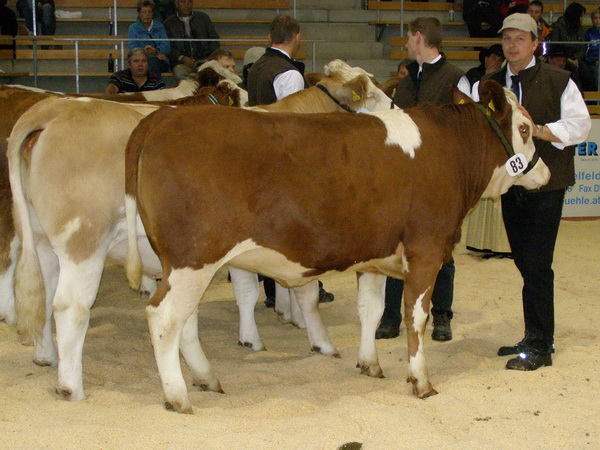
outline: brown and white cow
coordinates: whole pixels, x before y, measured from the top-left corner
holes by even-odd
[[[141,118],[158,107],[154,106],[120,104],[90,99],[71,99],[51,98],[38,103],[21,116],[11,135],[8,150],[16,216],[20,219],[23,241],[23,249],[17,272],[16,294],[19,306],[19,325],[37,338],[34,360],[42,364],[59,364],[58,392],[68,400],[84,399],[81,365],[81,352],[88,323],[89,309],[95,298],[100,274],[107,254],[118,260],[124,257],[125,224],[124,219],[124,149],[129,134]],[[331,91],[358,96],[364,93],[362,102],[356,101],[355,105],[383,109],[389,108],[389,102],[373,102],[375,86],[367,79],[359,78],[356,85],[342,76],[332,76],[328,83]],[[141,260],[148,275],[157,275],[161,267],[146,241],[142,226],[133,217],[131,229],[136,231],[144,254]],[[53,344],[50,323],[52,307],[56,321],[58,356]],[[170,130],[183,136],[189,132],[186,121]],[[227,139],[237,124],[224,123],[227,127],[221,138]],[[169,108],[175,110],[194,111],[191,107]],[[328,99],[335,111],[340,107]],[[326,95],[318,89],[317,96]]]
[[[16,321],[14,303],[13,279],[17,258],[17,252],[20,242],[15,232],[12,215],[12,199],[8,171],[8,162],[6,157],[7,141],[11,131],[21,115],[34,104],[50,96],[68,96],[68,94],[15,85],[0,86],[0,146],[0,319],[12,324]],[[104,94],[92,95],[92,97],[121,102],[147,102],[151,101],[162,102],[171,101],[192,96],[203,86],[215,85],[219,81],[228,77],[231,73],[219,67],[208,66],[203,71],[198,73],[196,80],[182,80],[176,88],[137,93],[108,95]],[[240,99],[244,105],[248,101],[244,97]]]
[[[539,158],[524,176],[510,176],[506,168],[507,151],[485,116],[473,102],[463,105],[421,106],[404,111],[393,110],[365,115],[319,114],[258,114],[252,111],[231,109],[161,110],[144,119],[132,134],[126,154],[127,215],[135,215],[130,198],[135,198],[149,239],[163,266],[163,277],[146,311],[167,407],[183,413],[192,413],[179,361],[180,349],[193,374],[194,382],[217,391],[222,389],[199,344],[189,337],[197,333],[196,308],[214,273],[225,264],[266,274],[287,286],[295,286],[299,303],[305,315],[316,308],[316,295],[308,282],[323,274],[349,270],[359,272],[359,313],[363,329],[359,363],[366,374],[381,376],[373,337],[383,309],[384,275],[405,278],[405,319],[408,341],[409,377],[416,395],[425,398],[436,393],[430,382],[423,354],[423,338],[433,284],[441,264],[450,258],[454,246],[459,240],[461,221],[482,195],[497,197],[515,183],[534,190],[549,181],[549,170]],[[525,164],[534,158],[530,121],[518,110],[514,95],[493,82],[484,84],[481,99],[512,147],[526,158]],[[175,124],[188,120],[190,131],[184,138],[171,131]],[[223,137],[225,123],[236,123],[236,132]]]

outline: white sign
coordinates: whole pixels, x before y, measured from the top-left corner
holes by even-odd
[[[600,119],[592,119],[592,127],[588,140],[576,146],[575,155],[575,185],[568,188],[565,196],[562,217],[600,217],[600,156],[598,153],[598,142],[600,142]]]

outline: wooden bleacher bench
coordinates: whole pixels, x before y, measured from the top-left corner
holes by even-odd
[[[444,37],[442,41],[442,47],[474,47],[483,46],[488,47],[494,44],[501,44],[501,40],[498,38],[481,38],[459,37]],[[408,40],[408,36],[401,37],[397,36],[391,38],[390,42],[392,47],[405,46]]]
[[[600,101],[600,91],[587,91],[583,92],[584,99],[587,101]]]
[[[500,39],[484,38],[454,37],[447,37],[442,40],[441,49],[449,60],[470,60],[477,61],[479,57],[479,51],[472,49],[479,46],[486,47],[496,43],[500,43]],[[399,60],[408,57],[408,53],[404,48],[409,38],[405,37],[392,37],[390,41],[392,46],[391,55],[391,59]],[[465,49],[458,50],[458,46]],[[393,48],[395,47],[402,47],[400,48]]]
[[[450,50],[443,52],[448,60],[478,61],[479,52],[471,50]],[[409,57],[407,50],[396,49],[391,50],[391,60],[401,60],[405,58]]]
[[[75,60],[74,41],[66,39],[99,39],[114,38],[114,36],[103,36],[81,35],[79,36],[53,36],[54,40],[47,40],[42,37],[36,40],[38,46],[55,45],[63,48],[52,50],[37,48],[36,58],[44,60]],[[79,42],[79,58],[87,60],[93,59],[106,60],[109,54],[114,54],[121,51],[113,49],[115,45],[120,45],[120,42],[112,41],[102,41],[86,40]],[[222,36],[221,39],[232,39],[221,43],[221,47],[231,51],[235,59],[242,59],[247,49],[254,46],[267,46],[269,43],[265,36]],[[33,58],[32,39],[21,39],[17,41],[16,59],[30,60]],[[297,59],[303,60],[309,58],[305,47],[306,43],[301,41],[300,46],[295,55]],[[0,50],[0,59],[9,60],[13,59],[13,50]],[[127,36],[116,36],[123,40],[127,46]],[[88,47],[104,47],[92,49]]]
[[[462,3],[434,2],[416,2],[404,1],[404,11],[423,11],[427,12],[440,11],[449,11],[451,8],[455,11],[462,11]],[[369,1],[368,8],[369,10],[390,11],[399,11],[401,8],[401,1]]]
[[[196,0],[195,7],[201,9],[290,9],[290,0]],[[56,9],[67,8],[109,8],[114,6],[114,0],[55,0],[55,5]],[[135,8],[136,2],[129,0],[117,0],[117,7],[122,8]],[[16,0],[8,0],[7,6],[12,7],[16,6]]]

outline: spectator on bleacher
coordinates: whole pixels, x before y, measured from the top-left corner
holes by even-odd
[[[164,24],[168,35],[170,39],[220,39],[210,18],[205,12],[193,11],[193,0],[176,0],[177,13],[166,20]],[[205,62],[207,57],[220,46],[218,41],[172,41],[170,60],[174,75],[178,81],[188,77],[198,66]]]
[[[131,92],[151,91],[166,88],[165,84],[160,75],[148,71],[148,56],[144,48],[136,48],[128,52],[128,69],[117,72],[111,75],[109,82],[105,90],[105,94],[111,94]]]
[[[249,70],[247,84],[250,106],[271,104],[294,93],[302,90],[307,86],[303,76],[305,67],[304,63],[292,59],[300,41],[300,26],[297,20],[287,15],[278,15],[270,24],[268,37],[271,44]],[[265,307],[275,307],[275,282],[272,278],[263,277],[263,286],[266,294]],[[319,280],[319,300],[322,303],[334,301],[334,295],[324,290]]]
[[[416,61],[407,65],[408,74],[398,84],[392,103],[403,109],[429,102],[438,105],[452,102],[452,86],[457,84],[464,72],[450,63],[439,50],[442,40],[442,27],[440,21],[433,17],[420,17],[411,21],[408,26],[408,38],[407,45],[408,55]],[[453,317],[452,305],[453,303],[455,267],[453,258],[441,267],[438,273],[431,298],[433,322],[432,339],[439,341],[448,341],[452,339],[451,321]],[[393,338],[399,336],[401,319],[401,306],[404,284],[402,280],[388,276],[385,289],[385,309],[376,333],[376,339]]]
[[[577,2],[569,4],[560,18],[552,24],[552,29],[548,37],[547,41],[585,42],[585,30],[582,25],[582,21],[586,11],[586,7]],[[579,67],[579,62],[582,61],[585,55],[585,45],[567,45],[567,55],[573,64]]]
[[[582,89],[578,74],[578,69],[568,58],[568,51],[565,45],[559,44],[548,44],[545,56],[545,62],[566,71],[570,72],[570,77],[575,83],[581,92]]]
[[[380,88],[388,97],[393,98],[395,94],[397,86],[401,79],[408,75],[408,71],[407,66],[415,61],[414,59],[410,58],[403,58],[399,63],[397,67],[396,75],[381,84]]]
[[[163,23],[166,19],[172,15],[176,14],[176,10],[174,0],[155,0],[155,19]]]
[[[262,47],[252,47],[246,51],[244,55],[242,75],[242,81],[243,79],[242,88],[247,90],[247,83],[248,73],[253,64],[266,52],[266,48]]]
[[[463,19],[467,25],[470,37],[497,37],[498,31],[502,25],[503,17],[500,11],[500,0],[464,0],[463,7]],[[489,24],[488,28],[483,28],[484,23]]]
[[[222,49],[217,49],[211,53],[207,59],[207,61],[215,60],[225,69],[232,73],[236,73],[235,70],[235,60],[232,53],[230,51]]]
[[[499,10],[502,16],[506,17],[514,13],[526,13],[528,8],[529,2],[528,0],[502,0],[499,7]]]
[[[16,36],[18,33],[18,25],[16,15],[11,9],[6,6],[8,0],[0,0],[0,35],[11,36]],[[14,50],[14,41],[10,40],[0,40],[0,49],[5,49]]]
[[[36,5],[36,17],[38,24],[41,23],[41,33],[37,30],[37,35],[54,35],[56,30],[56,26],[55,7],[54,0],[33,0]],[[19,13],[25,19],[25,23],[30,32],[33,33],[33,15],[32,0],[17,0],[16,6]]]
[[[492,44],[489,48],[480,50],[479,57],[480,65],[476,67],[469,69],[464,76],[464,77],[471,87],[485,75],[498,71],[500,69],[505,58],[501,44]]]
[[[585,40],[591,43],[586,46],[586,52],[584,60],[585,67],[581,74],[582,86],[585,91],[598,91],[598,77],[599,55],[600,33],[600,7],[591,13],[592,27],[587,30],[585,36]]]
[[[159,22],[154,20],[154,0],[139,0],[137,6],[138,18],[128,29],[128,46],[130,51],[136,48],[144,48],[149,56],[149,71],[158,75],[170,70],[168,55],[170,54],[171,48],[164,26]]]
[[[552,29],[544,19],[543,14],[544,8],[543,3],[539,0],[532,0],[529,4],[527,12],[536,22],[538,31],[538,41],[544,41],[547,37]],[[539,46],[539,47],[541,51],[541,46]]]

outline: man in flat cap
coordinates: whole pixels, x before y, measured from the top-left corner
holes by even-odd
[[[513,355],[507,362],[506,368],[512,370],[534,371],[543,366],[553,365],[551,355],[554,351],[554,274],[552,267],[554,249],[559,227],[566,188],[574,184],[574,146],[587,139],[591,126],[591,120],[582,96],[574,82],[570,79],[569,72],[541,62],[534,55],[538,42],[537,35],[538,29],[535,20],[528,14],[515,13],[506,18],[501,29],[503,51],[508,63],[504,68],[488,77],[513,90],[528,117],[532,120],[532,133],[537,151],[552,173],[549,183],[539,190],[529,191],[519,186],[513,186],[502,198],[502,211],[508,238],[516,265],[523,279],[522,295],[525,329],[523,340],[514,345],[501,347],[498,352],[499,356]],[[473,88],[473,98],[478,99],[478,83]]]

